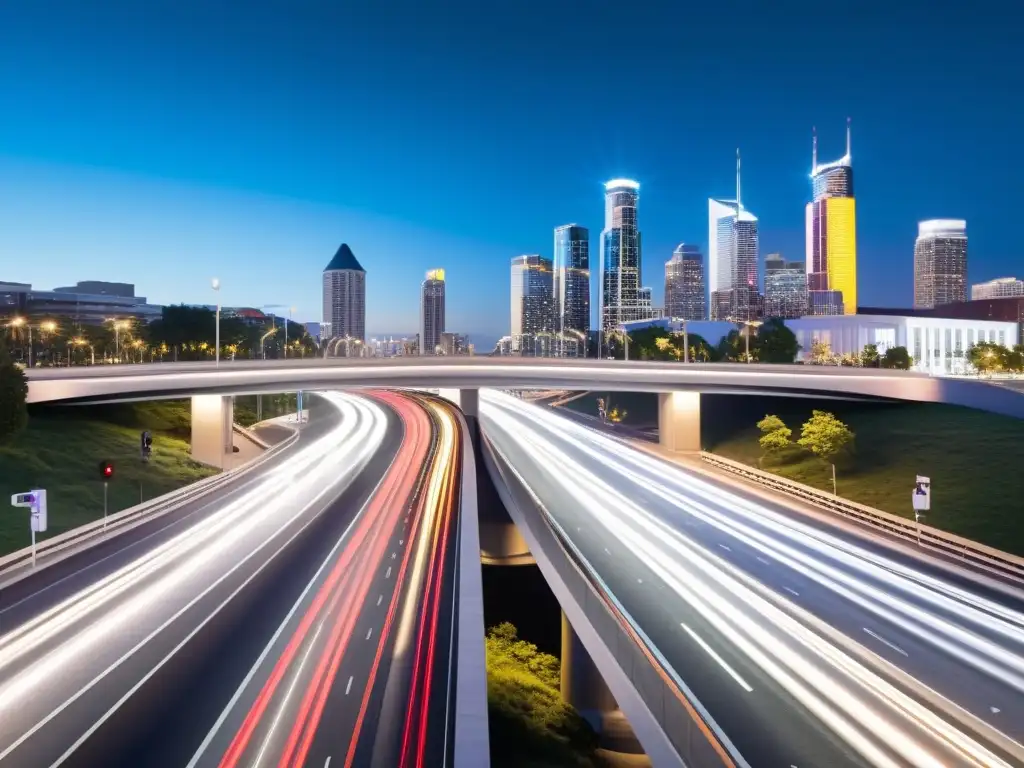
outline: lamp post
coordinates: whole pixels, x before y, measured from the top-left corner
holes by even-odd
[[[219,366],[220,348],[220,312],[221,308],[219,291],[221,286],[219,278],[214,277],[211,281],[211,286],[217,296],[215,316],[215,366]]]
[[[31,322],[26,320],[24,317],[14,317],[8,323],[8,327],[19,327],[23,326],[27,327],[28,339],[28,359],[27,364],[29,368],[33,368],[33,350],[32,327]]]
[[[622,334],[624,342],[624,360],[628,362],[629,358],[629,335],[624,325],[618,327],[618,331]]]
[[[288,319],[285,323],[284,342],[284,355],[286,359],[288,355],[287,351],[288,347],[288,326],[291,322],[293,313],[295,309],[294,307],[289,307]]]
[[[270,336],[276,333],[276,327],[273,327],[263,335],[260,340],[261,354],[262,359],[265,360],[266,359],[265,352],[265,340]]]

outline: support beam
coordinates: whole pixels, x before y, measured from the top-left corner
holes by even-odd
[[[602,727],[603,716],[616,710],[618,705],[600,673],[580,639],[572,627],[565,613],[561,611],[561,679],[560,684],[562,700],[576,709],[579,714],[600,734]]]
[[[670,451],[679,452],[699,452],[701,448],[700,411],[701,405],[699,392],[675,391],[666,393],[659,393],[659,440],[662,447]]]
[[[475,420],[479,415],[479,389],[475,388],[462,389],[448,388],[440,388],[438,391],[440,397],[448,400],[453,403],[462,410],[463,414],[469,419]]]
[[[233,400],[231,396],[213,395],[194,395],[192,399],[191,414],[191,456],[197,461],[207,465],[223,469],[227,463],[227,458],[233,451]]]

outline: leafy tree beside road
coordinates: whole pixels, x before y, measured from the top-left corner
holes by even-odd
[[[881,360],[881,368],[900,370],[909,370],[913,364],[913,360],[905,346],[895,346],[887,349]]]
[[[12,361],[5,347],[0,347],[0,443],[10,442],[23,430],[27,423],[27,404],[28,384],[24,371]]]
[[[791,440],[792,432],[778,416],[769,414],[756,424],[762,435],[759,439],[759,444],[766,453],[777,453],[792,445]]]

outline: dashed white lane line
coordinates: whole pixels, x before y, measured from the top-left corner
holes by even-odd
[[[383,594],[380,594],[377,601],[376,605],[379,606],[380,606],[383,598]]]
[[[719,543],[718,546],[723,549],[730,552],[732,551],[730,547],[724,544]]]
[[[329,768],[331,761],[331,756],[328,756],[325,761],[324,768]]]
[[[908,657],[908,653],[903,649],[882,637],[868,628],[862,628],[865,632],[880,642],[881,642],[895,651],[903,655]]]
[[[991,706],[990,705],[990,710],[992,714],[997,714],[1001,712],[1001,709],[997,707]]]
[[[404,539],[400,539],[399,541],[399,545],[401,546],[404,545]]]
[[[389,566],[386,571],[385,578],[390,578],[390,577],[392,570],[391,566]]]
[[[799,592],[789,587],[782,587],[788,592],[795,596],[800,597]]]
[[[605,546],[604,550],[606,553],[610,555],[611,554],[609,549],[606,547]]]
[[[638,583],[642,584],[643,582],[642,578],[638,578],[637,581]]]
[[[372,634],[373,628],[371,628],[373,627],[369,628],[366,636],[366,640],[369,640]]]
[[[396,554],[394,551],[391,555],[391,559],[396,559]]]
[[[701,648],[711,656],[713,660],[717,663],[743,688],[748,692],[754,691],[743,678],[725,662],[726,661],[698,635],[685,624],[681,622],[680,625]]]
[[[348,695],[351,689],[354,677],[352,676],[351,675],[347,683],[345,691],[345,694]]]
[[[763,557],[757,555],[756,559],[760,562],[766,565],[771,565],[770,561]]]

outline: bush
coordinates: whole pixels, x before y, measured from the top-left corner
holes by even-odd
[[[28,416],[27,405],[28,383],[24,371],[12,361],[6,347],[0,347],[0,443],[10,443],[26,427]]]

